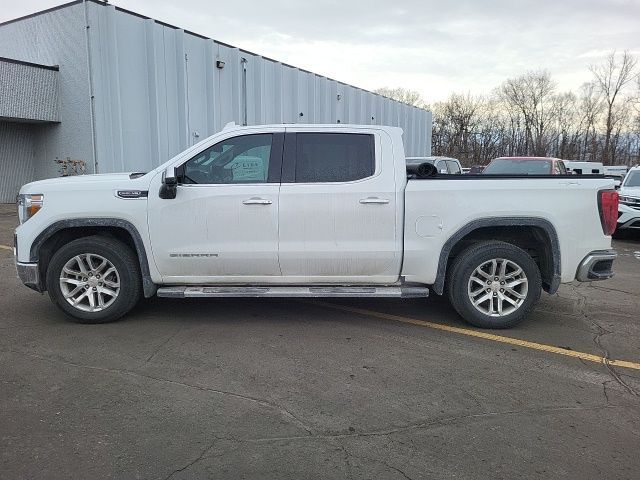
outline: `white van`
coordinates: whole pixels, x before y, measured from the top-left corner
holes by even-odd
[[[604,174],[607,175],[617,175],[623,177],[625,176],[629,169],[629,167],[625,165],[614,165],[610,166],[604,166]]]
[[[604,174],[604,165],[600,162],[574,161],[564,161],[565,164],[569,173],[581,175],[584,174]]]

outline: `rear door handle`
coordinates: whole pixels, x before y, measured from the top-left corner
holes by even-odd
[[[257,197],[253,197],[251,198],[243,201],[242,203],[245,205],[268,205],[272,204],[272,201],[267,199]]]
[[[380,198],[376,197],[368,197],[359,200],[359,203],[364,204],[388,204],[390,201],[387,199]]]

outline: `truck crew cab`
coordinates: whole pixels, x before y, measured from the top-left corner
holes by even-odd
[[[16,231],[16,265],[21,280],[39,292],[48,291],[51,299],[75,321],[90,323],[113,321],[125,315],[143,296],[184,297],[255,296],[315,297],[427,297],[429,291],[448,294],[454,307],[467,322],[480,327],[503,328],[517,324],[535,305],[543,289],[554,294],[561,282],[602,280],[612,276],[611,235],[616,225],[618,203],[612,180],[589,176],[505,177],[462,175],[407,175],[401,128],[366,125],[283,125],[240,127],[230,126],[147,173],[92,175],[44,180],[24,185],[19,194],[20,225]]]

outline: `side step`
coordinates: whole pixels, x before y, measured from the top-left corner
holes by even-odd
[[[373,297],[396,298],[423,298],[428,296],[429,291],[427,287],[372,286],[237,286],[174,286],[157,288],[157,297],[178,298],[211,297]]]

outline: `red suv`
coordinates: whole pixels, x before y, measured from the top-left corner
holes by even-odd
[[[524,175],[563,175],[568,173],[565,164],[561,159],[549,157],[500,157],[492,160],[482,172],[482,174]]]

